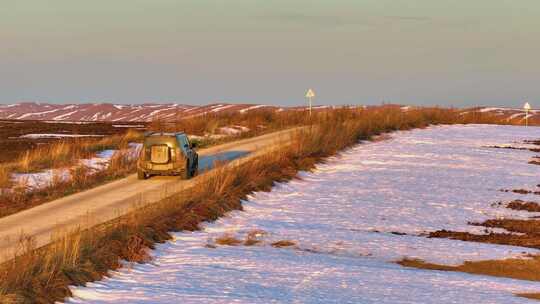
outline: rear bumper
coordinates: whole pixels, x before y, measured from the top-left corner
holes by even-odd
[[[162,164],[164,165],[147,163],[143,165],[139,164],[138,165],[138,170],[142,171],[147,174],[154,175],[180,175],[186,171],[186,170],[185,166],[180,167],[180,166],[173,164]]]
[[[184,173],[185,169],[167,170],[156,170],[140,169],[145,173],[151,175],[163,175],[172,176],[181,175]]]

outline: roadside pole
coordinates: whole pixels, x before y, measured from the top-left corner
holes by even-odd
[[[312,113],[312,100],[315,96],[315,94],[313,90],[311,89],[309,89],[306,94],[306,98],[308,98],[309,106],[309,114],[311,117]]]
[[[529,103],[527,101],[524,105],[525,115],[526,113],[525,117],[526,127],[528,127],[528,120],[529,112],[531,109],[531,107]]]

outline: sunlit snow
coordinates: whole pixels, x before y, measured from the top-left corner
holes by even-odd
[[[244,202],[244,211],[233,212],[214,223],[206,224],[202,231],[175,233],[175,240],[157,246],[152,263],[130,265],[102,281],[72,288],[74,295],[70,303],[475,303],[530,303],[527,299],[516,297],[515,292],[540,292],[540,283],[451,272],[428,271],[401,267],[393,262],[404,257],[419,258],[432,262],[454,264],[468,260],[501,259],[507,257],[524,257],[524,253],[538,253],[533,249],[421,237],[424,232],[445,229],[483,233],[483,228],[468,226],[467,222],[507,216],[519,218],[538,214],[513,211],[491,203],[515,199],[534,200],[533,196],[501,192],[500,189],[534,189],[539,182],[540,166],[526,164],[535,153],[523,150],[495,149],[486,146],[520,143],[524,140],[540,138],[540,128],[470,125],[437,127],[393,134],[390,140],[359,145],[320,165],[311,173],[301,173],[302,180],[276,185],[271,193],[257,193]],[[252,230],[265,231],[261,244],[253,246],[221,246],[214,243],[215,238],[228,234],[241,240]],[[268,244],[279,240],[292,240],[298,245],[287,248],[274,248]]]

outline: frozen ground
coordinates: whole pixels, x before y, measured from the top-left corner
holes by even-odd
[[[433,127],[428,129],[394,133],[391,140],[360,145],[321,165],[312,173],[301,173],[302,179],[278,185],[269,193],[257,193],[244,202],[245,211],[232,213],[198,232],[176,233],[173,241],[157,246],[152,264],[130,265],[103,281],[72,289],[75,295],[70,303],[398,303],[527,303],[531,301],[512,295],[517,292],[540,292],[540,283],[465,274],[404,268],[391,262],[406,257],[420,258],[431,262],[454,264],[467,260],[497,259],[537,252],[532,249],[418,237],[423,232],[441,229],[481,232],[479,228],[468,226],[466,222],[506,216],[525,217],[531,214],[494,207],[490,203],[520,198],[534,200],[532,196],[500,192],[501,188],[534,188],[539,182],[540,166],[526,164],[534,154],[530,151],[486,148],[490,145],[519,144],[522,140],[540,138],[540,128],[474,125],[466,126]],[[214,239],[228,233],[242,239],[254,229],[264,231],[263,243],[256,246],[214,246]],[[276,240],[293,240],[298,246],[279,249],[268,245]],[[410,235],[396,235],[391,232],[406,233]]]
[[[28,134],[20,136],[19,138],[44,139],[43,138],[51,139],[66,138],[72,138],[91,137],[104,137],[104,135],[99,135],[79,134],[59,134],[53,133],[55,134],[47,133],[40,134],[42,133],[38,134]]]

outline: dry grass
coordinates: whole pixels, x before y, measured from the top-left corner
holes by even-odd
[[[531,294],[523,293],[519,293],[521,294],[516,294],[517,296],[530,299],[539,300],[540,300],[540,293],[529,293]]]
[[[516,259],[496,260],[476,261],[474,262],[468,261],[460,265],[454,266],[434,264],[415,259],[404,259],[398,262],[401,266],[432,270],[449,271],[455,271],[473,274],[487,275],[492,276],[534,281],[540,281],[540,257],[536,256],[526,259]]]
[[[446,238],[465,241],[477,242],[525,247],[540,249],[540,220],[532,219],[492,219],[479,223],[473,222],[469,223],[470,225],[486,227],[487,228],[502,228],[511,233],[495,233],[491,232],[486,234],[474,234],[467,232],[458,232],[445,230],[441,230],[429,233],[429,237],[436,238]]]
[[[215,239],[215,243],[219,245],[236,246],[237,246],[243,243],[242,241],[237,239],[233,236],[229,234],[227,234]]]
[[[108,149],[126,149],[129,142],[137,142],[142,140],[142,133],[130,130],[125,135],[116,135],[105,137],[98,139],[88,139],[64,140],[35,149],[26,151],[19,159],[9,165],[9,169],[15,172],[27,173],[32,172],[36,172],[44,169],[65,167],[75,165],[80,159],[89,158],[95,155],[95,153]]]
[[[534,202],[527,202],[520,200],[515,200],[509,203],[508,203],[506,207],[510,209],[517,210],[532,212],[540,212],[540,206],[538,203]]]
[[[30,244],[14,259],[0,267],[0,302],[11,300],[20,302],[49,303],[62,300],[71,294],[68,285],[82,285],[87,282],[101,279],[111,269],[119,269],[121,260],[144,262],[148,259],[147,249],[152,249],[155,243],[170,239],[169,231],[196,230],[201,221],[214,221],[228,211],[242,209],[241,200],[254,191],[269,191],[275,182],[282,182],[294,178],[299,170],[310,170],[318,161],[358,142],[389,131],[410,129],[439,123],[478,122],[459,115],[454,111],[435,108],[412,110],[405,113],[396,108],[382,108],[368,109],[346,109],[318,112],[309,120],[293,114],[282,122],[282,127],[294,123],[313,125],[296,134],[293,144],[236,167],[222,167],[209,172],[196,188],[176,195],[157,204],[138,210],[105,225],[63,236],[55,243],[40,249],[34,249]],[[294,243],[282,241],[276,245],[291,245]],[[122,160],[118,160],[118,166],[123,167]],[[261,119],[267,116],[261,115],[256,118]],[[109,171],[105,175],[118,173]]]
[[[96,170],[83,166],[78,166],[70,168],[70,174],[71,178],[67,180],[62,179],[56,174],[50,184],[45,187],[29,191],[28,187],[24,183],[10,189],[12,191],[2,191],[0,194],[0,217],[6,216],[47,202],[67,195],[82,191],[113,180],[124,177],[132,173],[136,170],[136,159],[130,156],[126,150],[121,150],[114,153],[109,162],[109,166],[103,170]]]

